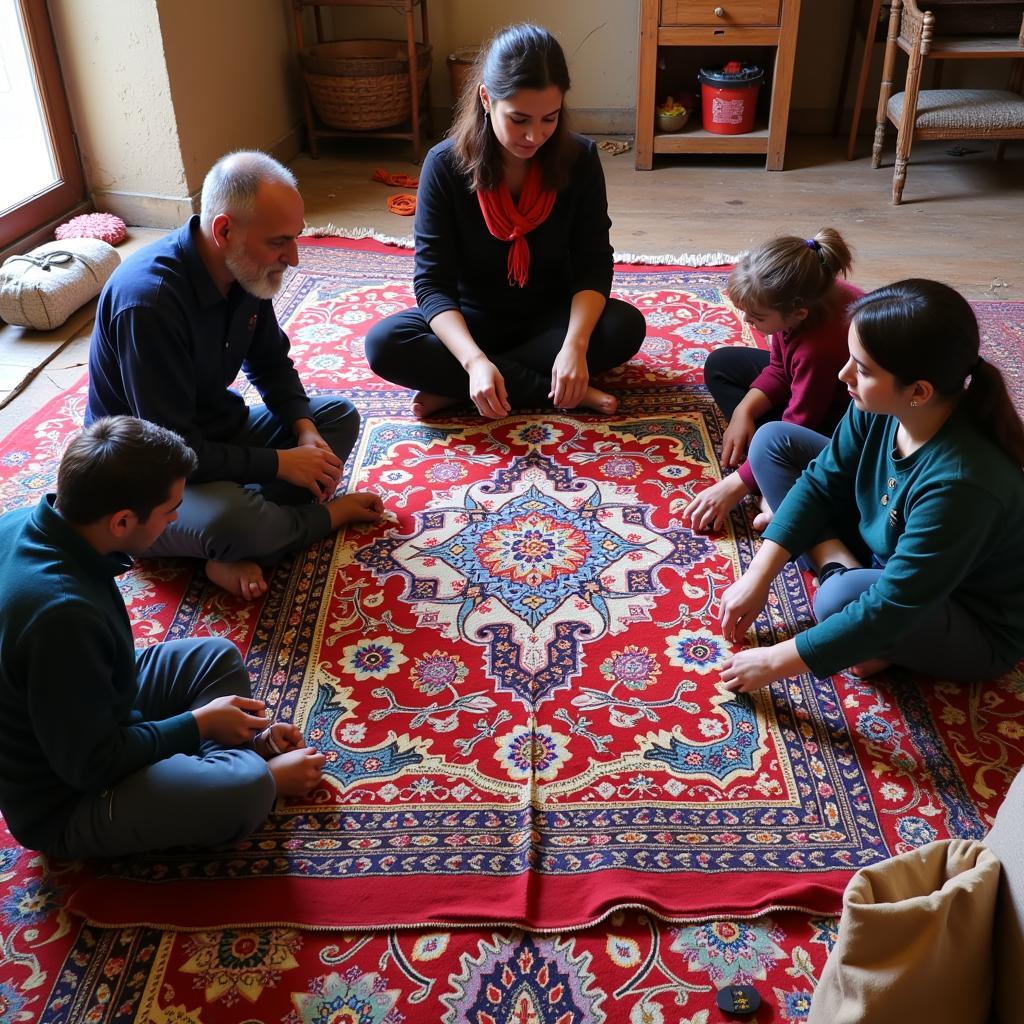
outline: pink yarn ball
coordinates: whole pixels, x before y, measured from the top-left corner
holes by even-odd
[[[76,238],[91,238],[101,240],[115,246],[124,241],[127,235],[126,226],[123,220],[115,215],[107,213],[94,213],[77,216],[57,227],[54,233],[57,240]]]

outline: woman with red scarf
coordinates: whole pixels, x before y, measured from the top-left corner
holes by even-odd
[[[420,177],[415,225],[415,293],[418,306],[376,324],[365,339],[368,361],[378,376],[415,390],[413,414],[422,417],[470,399],[483,417],[497,419],[518,407],[585,408],[608,414],[616,410],[616,398],[590,384],[592,376],[629,360],[645,339],[643,314],[627,303],[609,298],[613,267],[604,179],[595,143],[568,131],[563,103],[570,81],[562,48],[546,30],[525,23],[502,30],[482,53],[475,68],[476,87],[463,90],[451,136],[428,152]]]

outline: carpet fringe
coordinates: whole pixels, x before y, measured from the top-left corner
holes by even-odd
[[[613,257],[616,264],[671,265],[689,267],[706,267],[734,265],[742,254],[730,254],[720,251],[715,252],[664,254],[654,255],[616,252]],[[322,225],[307,225],[302,232],[302,237],[336,237],[354,239],[368,238],[384,244],[411,250],[414,246],[413,237],[387,235],[371,228],[359,227],[339,227],[332,222]]]

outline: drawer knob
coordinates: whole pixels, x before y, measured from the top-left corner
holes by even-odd
[[[725,12],[724,7],[718,6],[714,8],[714,13],[716,17],[721,18],[725,17]]]

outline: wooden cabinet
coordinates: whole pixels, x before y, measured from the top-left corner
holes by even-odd
[[[640,0],[637,108],[635,147],[637,170],[650,170],[654,153],[765,153],[767,170],[783,169],[800,4],[800,0]],[[659,54],[666,54],[670,48],[683,47],[722,49],[719,66],[731,58],[733,51],[752,46],[767,48],[768,55],[773,57],[773,72],[762,87],[771,89],[769,115],[750,132],[739,135],[718,135],[695,126],[695,117],[679,132],[655,133],[655,113]]]

